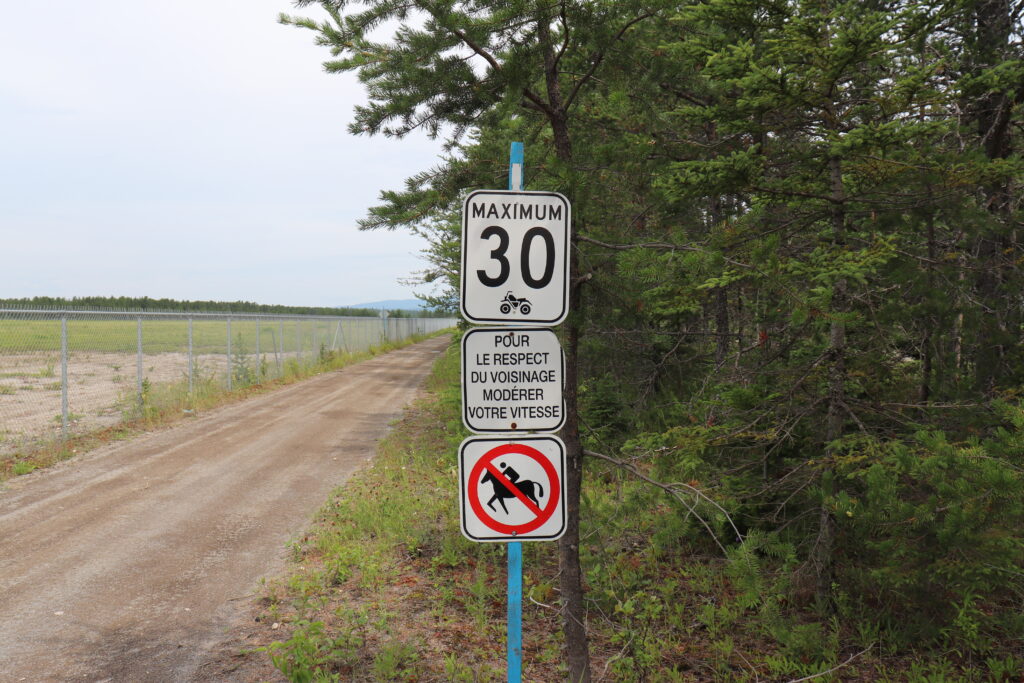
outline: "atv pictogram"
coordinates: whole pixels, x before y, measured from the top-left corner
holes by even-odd
[[[501,301],[500,310],[501,314],[507,314],[516,309],[521,315],[528,315],[531,310],[531,303],[525,298],[516,298],[510,290]]]

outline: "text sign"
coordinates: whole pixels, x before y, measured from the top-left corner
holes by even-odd
[[[462,532],[470,541],[493,542],[531,540],[555,540],[564,534],[566,524],[564,498],[565,447],[561,440],[553,436],[536,436],[513,439],[494,437],[471,437],[461,443],[459,456],[460,514]]]
[[[565,320],[568,309],[568,248],[571,221],[569,200],[557,193],[481,190],[470,193],[463,206],[461,312],[468,321],[479,323],[513,323],[555,325]]]
[[[462,384],[464,424],[473,432],[553,432],[560,429],[565,419],[563,402],[564,374],[564,357],[557,335],[549,328],[475,328],[466,332],[462,339]]]

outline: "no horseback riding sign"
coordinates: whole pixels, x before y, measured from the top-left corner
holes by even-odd
[[[460,513],[462,533],[470,540],[480,542],[500,542],[530,540],[555,540],[565,532],[564,484],[565,448],[561,440],[553,436],[525,436],[513,439],[496,437],[470,437],[461,444],[459,457]]]

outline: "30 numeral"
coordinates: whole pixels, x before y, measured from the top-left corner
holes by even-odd
[[[554,255],[555,249],[553,235],[543,227],[534,227],[527,231],[523,240],[520,256],[520,262],[522,277],[526,285],[534,289],[541,289],[551,282],[554,272]],[[490,258],[499,263],[499,273],[495,276],[490,276],[485,268],[476,271],[480,282],[489,287],[499,287],[507,281],[511,268],[506,253],[509,246],[509,236],[507,231],[499,226],[489,226],[480,233],[483,240],[488,240],[492,237],[498,237],[498,246],[490,251]],[[544,267],[540,278],[534,278],[529,261],[533,244],[538,237],[543,243],[545,252]]]

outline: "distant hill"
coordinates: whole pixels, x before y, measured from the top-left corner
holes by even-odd
[[[407,299],[403,300],[386,300],[348,305],[346,308],[389,310],[401,310],[418,311],[424,309],[424,302],[418,299]]]

